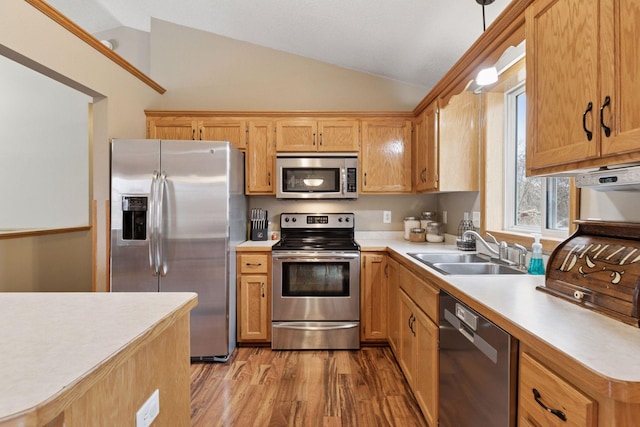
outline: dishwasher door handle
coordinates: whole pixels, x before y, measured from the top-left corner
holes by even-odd
[[[468,330],[464,323],[459,320],[456,316],[447,309],[444,309],[444,318],[462,335],[495,364],[498,362],[498,351],[479,335]]]

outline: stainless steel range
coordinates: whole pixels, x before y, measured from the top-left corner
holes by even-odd
[[[273,268],[272,349],[359,349],[360,303],[360,249],[354,239],[354,213],[311,214],[295,213],[283,213],[280,218],[281,241],[272,247]]]

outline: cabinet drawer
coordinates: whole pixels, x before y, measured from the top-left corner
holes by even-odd
[[[519,409],[520,419],[527,422],[522,425],[545,426],[568,426],[593,427],[597,424],[597,403],[530,356],[526,353],[522,353],[520,357],[519,386]],[[549,410],[560,411],[554,414]]]
[[[264,254],[242,254],[239,258],[240,260],[238,268],[241,274],[250,273],[268,273],[268,255]]]
[[[438,300],[439,290],[404,268],[400,268],[400,286],[407,293],[420,309],[421,309],[437,324],[438,322]]]

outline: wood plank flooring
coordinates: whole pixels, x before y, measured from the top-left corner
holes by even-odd
[[[192,363],[191,373],[192,427],[232,426],[302,426],[306,427],[361,426],[371,427],[376,426],[426,426],[424,419],[389,348],[383,347],[365,347],[357,351],[275,351],[265,347],[244,347],[236,349],[228,363]]]

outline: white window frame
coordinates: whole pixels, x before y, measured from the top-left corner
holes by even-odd
[[[504,173],[503,180],[504,186],[503,225],[505,232],[528,233],[540,233],[543,237],[554,238],[566,238],[569,234],[569,230],[557,230],[548,228],[547,196],[547,186],[549,178],[539,177],[542,181],[542,193],[544,196],[541,201],[542,223],[541,227],[516,225],[515,220],[515,213],[516,163],[514,160],[516,156],[516,144],[515,144],[517,128],[516,124],[517,120],[515,112],[517,95],[526,93],[526,85],[524,80],[522,82],[505,92],[504,95],[505,138],[504,145]]]

